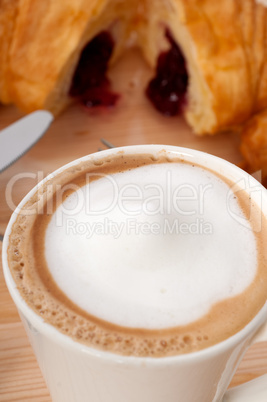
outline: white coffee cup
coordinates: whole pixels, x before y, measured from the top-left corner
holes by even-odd
[[[253,341],[267,339],[266,333],[261,338],[257,337],[259,330],[264,331],[267,319],[267,302],[248,325],[236,334],[221,342],[200,351],[176,356],[155,358],[145,357],[124,356],[103,351],[86,346],[59,332],[52,326],[44,322],[28,305],[19,293],[8,266],[7,253],[11,228],[20,209],[35,192],[35,187],[24,199],[13,214],[6,231],[3,246],[3,266],[6,282],[10,293],[16,305],[35,353],[53,400],[57,402],[84,402],[89,400],[96,402],[160,402],[164,401],[173,402],[181,401],[185,402],[234,401],[252,401],[249,395],[253,395],[253,402],[267,401],[267,375],[249,383],[226,392],[228,386],[241,359],[247,348]],[[242,170],[223,160],[201,152],[176,147],[155,145],[123,147],[124,152],[133,154],[152,150],[156,152],[162,149],[184,155],[188,160],[207,166],[211,166],[234,182],[242,180],[248,182],[251,187],[260,191],[263,197],[262,210],[267,217],[267,191],[254,179]],[[93,156],[82,158],[63,167],[52,174],[54,176],[68,167],[73,166]],[[101,156],[111,155],[119,149],[104,151]],[[253,198],[257,190],[250,193]],[[101,157],[97,154],[96,158]]]

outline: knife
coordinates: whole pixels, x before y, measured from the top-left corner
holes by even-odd
[[[53,120],[53,116],[50,112],[43,110],[36,111],[22,118],[1,131],[0,132],[0,173],[2,172],[27,152],[44,134]]]

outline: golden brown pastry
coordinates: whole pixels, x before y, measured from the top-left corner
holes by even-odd
[[[17,12],[18,0],[0,0],[0,100],[5,103],[7,103],[10,101],[8,91],[8,87],[7,72],[9,63],[8,62],[10,46],[13,38],[14,29],[16,20]]]
[[[136,43],[140,46],[147,61],[156,68],[157,59],[159,54],[169,48],[173,38],[184,56],[188,77],[187,89],[183,109],[188,122],[197,134],[209,134],[238,127],[257,111],[267,108],[267,12],[265,7],[253,0],[78,0],[19,0],[18,13],[13,31],[6,69],[8,73],[4,80],[8,90],[8,96],[0,89],[0,100],[5,103],[8,99],[26,112],[45,107],[56,114],[70,102],[69,89],[82,50],[88,41],[101,31],[108,30],[112,33],[116,44],[111,63],[121,53],[133,31],[136,33]]]
[[[163,35],[159,30],[159,25],[162,32],[167,24],[185,56],[189,76],[188,101],[185,113],[188,122],[198,134],[213,133],[238,126],[249,118],[254,111],[267,107],[267,42],[267,13],[265,7],[252,0],[179,0],[167,1],[155,0],[147,4],[147,20],[144,26],[143,43],[145,38],[144,52],[151,63],[155,63],[158,52],[158,44]],[[152,13],[154,18],[149,18]]]
[[[136,1],[103,0],[19,0],[18,13],[9,52],[9,56],[7,84],[11,101],[25,112],[30,112],[36,109],[48,109],[56,114],[64,108],[71,100],[68,95],[71,80],[81,52],[86,43],[92,39],[98,32],[104,29],[110,29],[115,37],[116,47],[115,55],[120,52],[124,42],[127,40]],[[1,92],[1,101],[6,103]]]

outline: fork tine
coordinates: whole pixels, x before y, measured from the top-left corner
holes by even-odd
[[[108,148],[114,148],[115,146],[108,141],[103,138],[101,138],[101,142]]]

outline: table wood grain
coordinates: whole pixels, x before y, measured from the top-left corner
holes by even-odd
[[[114,89],[121,93],[121,98],[117,106],[110,110],[103,110],[90,112],[75,104],[68,108],[65,112],[58,116],[42,139],[24,156],[0,175],[0,234],[3,234],[11,214],[17,204],[35,184],[49,173],[67,162],[90,153],[96,152],[101,145],[100,138],[105,138],[116,146],[153,143],[174,145],[192,148],[208,152],[228,160],[239,165],[243,161],[239,152],[239,136],[235,133],[225,133],[214,136],[198,137],[194,135],[182,117],[168,118],[160,115],[153,109],[143,94],[143,89],[153,73],[144,63],[137,50],[130,50],[124,56],[110,72],[110,77],[114,85]],[[51,401],[49,394],[14,305],[8,293],[0,264],[0,401],[26,401],[47,402]],[[235,375],[230,386],[240,384],[267,372],[267,343],[263,342],[250,347]],[[0,106],[0,130],[19,118],[21,114],[12,106]]]

